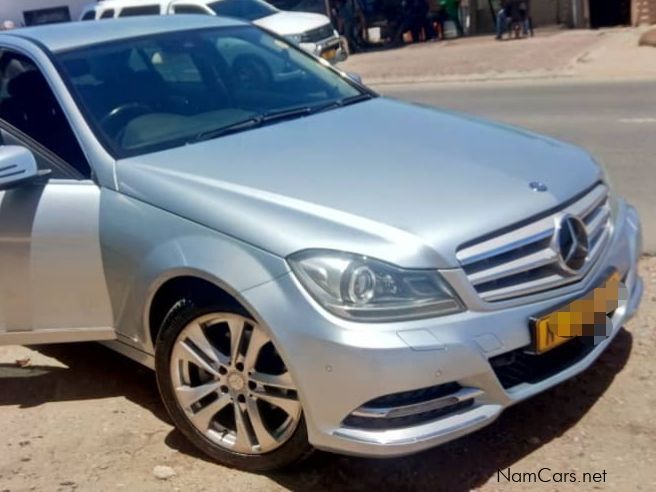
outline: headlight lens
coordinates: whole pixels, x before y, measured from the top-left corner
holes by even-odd
[[[597,159],[591,156],[591,158],[597,165],[601,169],[603,182],[608,186],[609,192],[609,199],[610,203],[611,211],[612,222],[614,223],[616,218],[618,214],[619,204],[618,196],[616,195],[612,180],[605,165]]]
[[[343,318],[361,321],[394,321],[432,317],[457,312],[463,309],[462,303],[437,271],[427,270],[403,269],[387,263],[356,254],[319,250],[308,250],[291,255],[288,259],[290,265],[297,278],[314,299],[330,312]]]

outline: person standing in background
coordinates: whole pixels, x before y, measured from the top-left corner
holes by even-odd
[[[435,40],[444,39],[443,26],[444,21],[447,20],[446,15],[443,8],[441,4],[441,0],[428,0],[429,11],[427,15],[429,21],[435,33]]]
[[[396,33],[393,39],[394,44],[403,44],[403,36],[405,32],[410,31],[412,35],[412,41],[413,43],[418,41],[420,28],[417,22],[417,19],[415,5],[415,0],[402,0],[401,5],[400,19]]]
[[[530,0],[521,0],[519,4],[519,10],[523,33],[525,36],[530,34],[531,38],[534,35],[531,14],[530,16]]]
[[[510,4],[509,0],[500,0],[500,8],[497,13],[496,20],[496,39],[501,41],[503,34],[507,31],[508,23],[508,9]]]
[[[341,21],[341,25],[343,30],[343,34],[348,42],[349,53],[357,52],[360,48],[357,23],[357,11],[356,0],[343,0],[339,6],[338,11],[338,15]]]
[[[446,13],[448,20],[451,20],[455,25],[457,30],[458,36],[464,36],[464,31],[460,20],[459,11],[460,0],[441,0],[442,7]]]
[[[435,40],[437,36],[430,17],[430,6],[428,0],[415,0],[415,10],[416,20],[419,30],[423,30],[425,41]]]

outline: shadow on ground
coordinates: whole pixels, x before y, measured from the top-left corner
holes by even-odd
[[[121,396],[145,408],[164,421],[170,422],[159,397],[154,372],[131,360],[124,357],[97,343],[76,343],[72,344],[40,345],[29,348],[55,359],[67,367],[29,365],[20,368],[17,364],[0,364],[0,407],[7,405],[17,405],[23,408],[33,407],[50,402],[90,400]]]
[[[286,471],[266,474],[270,479],[291,490],[368,490],[383,485],[390,490],[467,490],[484,484],[500,470],[509,467],[541,446],[560,436],[577,423],[603,394],[626,364],[632,349],[632,335],[622,329],[609,348],[589,370],[549,391],[509,409],[494,423],[478,432],[442,446],[416,455],[390,460],[377,460],[318,453],[302,464]],[[20,368],[11,364],[0,364],[0,405],[36,406],[46,402],[94,399],[122,396],[147,409],[163,421],[170,422],[158,396],[154,375],[151,371],[97,344],[74,344],[32,347],[40,352],[65,364],[68,368],[38,367]],[[177,430],[172,430],[165,439],[166,445],[194,457],[205,459]]]

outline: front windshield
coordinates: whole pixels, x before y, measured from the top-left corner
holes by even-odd
[[[207,4],[217,15],[237,18],[251,21],[277,13],[278,11],[275,7],[261,0],[221,0]]]
[[[58,54],[66,78],[84,113],[110,152],[117,158],[137,155],[162,150],[221,136],[228,132],[222,130],[240,131],[286,119],[304,116],[367,97],[361,90],[295,47],[252,26],[240,26],[171,32],[87,47]]]

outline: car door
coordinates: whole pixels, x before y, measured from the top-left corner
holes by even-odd
[[[0,48],[0,145],[20,145],[31,150],[40,168],[52,170],[48,182],[32,183],[0,191],[0,344],[26,344],[115,339],[111,307],[106,284],[99,238],[100,189],[94,180],[77,141],[46,80],[31,61],[22,55],[15,55]],[[76,161],[74,166],[60,156]]]

